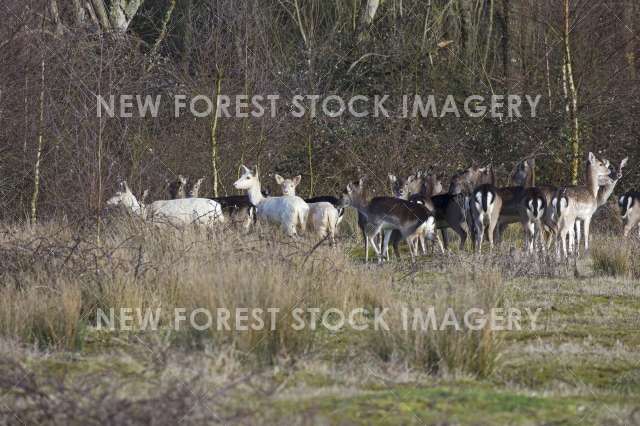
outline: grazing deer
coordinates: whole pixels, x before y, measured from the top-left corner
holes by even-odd
[[[280,225],[287,235],[292,237],[297,236],[297,229],[305,230],[309,207],[307,203],[299,197],[295,196],[264,197],[261,191],[261,187],[257,169],[255,173],[242,164],[241,169],[243,172],[242,176],[234,183],[234,188],[239,189],[246,190],[251,204],[255,206],[258,219]]]
[[[122,205],[134,213],[146,219],[156,222],[167,222],[176,226],[180,226],[194,223],[195,224],[210,226],[215,224],[224,222],[224,218],[220,204],[212,200],[200,198],[196,198],[165,200],[158,200],[146,206],[140,204],[129,188],[126,182],[122,182],[120,190],[106,202],[108,206],[115,206]]]
[[[494,241],[494,231],[499,219],[502,206],[502,200],[496,187],[490,184],[484,184],[477,187],[472,193],[469,203],[475,229],[475,247],[480,254],[485,230],[488,232],[488,237],[490,245],[490,250],[493,251]]]
[[[585,253],[589,248],[589,236],[591,219],[598,207],[598,198],[599,182],[608,176],[610,172],[608,163],[597,159],[591,151],[588,155],[588,161],[586,167],[586,181],[584,186],[571,186],[560,188],[554,197],[552,203],[553,207],[556,212],[556,217],[559,236],[562,240],[562,248],[564,256],[567,257],[566,240],[567,234],[570,239],[569,247],[572,249],[575,232],[576,220],[583,221],[584,229]]]
[[[624,226],[623,236],[628,237],[634,227],[638,226],[639,235],[640,237],[640,192],[630,191],[622,195],[619,200],[619,205]]]
[[[309,207],[308,220],[308,224],[311,228],[320,238],[324,238],[328,237],[331,245],[335,245],[335,237],[337,230],[337,226],[340,220],[340,213],[336,207],[330,202],[321,201],[313,203],[307,203]],[[283,195],[295,196],[296,192],[296,188],[299,184],[301,180],[301,176],[299,175],[291,179],[286,179],[277,174],[274,177],[281,188]]]
[[[435,219],[432,213],[423,206],[393,197],[376,197],[368,201],[366,195],[363,177],[359,181],[348,184],[343,194],[343,203],[356,209],[367,219],[364,227],[365,237],[365,262],[368,262],[369,246],[373,246],[379,262],[382,262],[382,253],[388,252],[388,243],[392,233],[386,233],[384,240],[382,251],[377,247],[375,239],[382,230],[398,230],[407,242],[410,250],[412,261],[415,261],[414,241],[421,226],[425,225],[428,229],[427,232],[432,239],[435,233]]]

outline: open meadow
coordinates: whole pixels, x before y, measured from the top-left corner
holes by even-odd
[[[218,230],[160,228],[126,216],[102,226],[55,223],[2,228],[0,239],[2,261],[0,299],[0,409],[3,424],[232,424],[586,424],[631,425],[640,423],[640,266],[638,241],[623,242],[607,234],[596,234],[592,256],[574,263],[524,254],[514,233],[493,256],[456,252],[421,257],[412,265],[404,253],[404,261],[364,265],[361,244],[351,231],[355,220],[350,213],[336,247],[318,246],[313,238],[293,240],[262,227],[249,234]],[[400,309],[434,307],[437,313],[451,307],[459,315],[468,308],[540,309],[534,329],[524,322],[519,330],[402,329]],[[175,307],[211,309],[246,307],[279,309],[276,326],[255,330],[174,328],[172,314]],[[97,329],[96,311],[122,308],[161,310],[157,330]],[[356,323],[369,329],[323,327],[294,330],[293,308],[349,311],[361,307]],[[373,328],[375,308],[388,308],[384,318],[389,329]],[[338,324],[336,317],[328,315],[327,323]]]

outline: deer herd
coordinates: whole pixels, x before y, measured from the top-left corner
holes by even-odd
[[[506,226],[520,223],[524,234],[524,249],[530,253],[547,251],[555,241],[556,255],[566,258],[571,254],[578,255],[582,239],[585,253],[589,248],[591,221],[598,208],[606,203],[621,178],[627,157],[617,167],[589,152],[586,164],[586,179],[584,185],[570,186],[535,185],[535,160],[530,159],[519,162],[511,178],[512,186],[498,187],[492,167],[471,167],[452,176],[447,192],[435,175],[418,172],[405,179],[389,173],[390,196],[369,197],[366,176],[347,184],[340,197],[326,196],[304,199],[296,195],[296,188],[302,180],[300,175],[290,178],[273,175],[282,193],[278,196],[271,196],[262,190],[258,172],[241,165],[241,177],[232,185],[246,195],[210,198],[200,198],[199,193],[204,177],[189,185],[189,179],[180,175],[176,181],[167,184],[168,199],[145,204],[146,193],[139,202],[124,181],[120,189],[107,203],[108,207],[119,205],[147,220],[168,222],[176,226],[193,223],[209,226],[222,223],[231,223],[247,230],[257,221],[275,224],[288,236],[295,237],[308,230],[333,245],[345,208],[354,208],[358,214],[358,224],[364,240],[366,263],[369,257],[369,247],[373,248],[379,262],[389,259],[389,243],[399,258],[399,242],[406,241],[413,262],[418,253],[427,254],[428,240],[443,253],[449,246],[448,229],[456,233],[460,240],[460,249],[464,249],[467,238],[471,239],[475,251],[481,252],[485,233],[491,250],[501,242]],[[618,199],[626,238],[636,226],[640,233],[640,192],[629,191]]]

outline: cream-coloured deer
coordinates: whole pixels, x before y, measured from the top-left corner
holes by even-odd
[[[300,229],[303,233],[306,228],[306,224],[309,210],[308,204],[301,197],[293,196],[265,197],[262,193],[257,169],[255,173],[242,164],[241,169],[243,174],[234,184],[234,188],[246,191],[250,201],[256,208],[257,216],[259,220],[270,222],[279,225],[288,236],[297,236]]]
[[[307,223],[310,229],[314,232],[321,238],[329,238],[330,244],[334,246],[337,230],[337,226],[340,220],[340,212],[331,202],[316,202],[314,203],[307,203],[309,207],[308,219]],[[296,188],[302,180],[300,175],[290,179],[284,178],[277,174],[273,176],[280,186],[283,195],[296,196]]]
[[[159,200],[147,205],[140,204],[129,188],[126,182],[122,182],[120,190],[106,202],[108,206],[124,206],[135,214],[140,216],[145,219],[160,223],[169,223],[176,226],[182,226],[190,224],[195,224],[209,226],[224,222],[224,218],[220,204],[212,200],[201,198],[188,198],[168,200]]]

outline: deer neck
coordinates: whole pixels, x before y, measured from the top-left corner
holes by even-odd
[[[595,199],[597,199],[599,186],[598,183],[598,177],[595,171],[596,166],[594,164],[588,163],[586,173],[586,181],[587,187]]]
[[[262,195],[260,182],[258,180],[256,183],[249,188],[248,187],[247,193],[249,200],[252,205],[256,206],[262,202],[266,198]]]
[[[530,168],[530,170],[526,180],[525,187],[530,188],[536,187],[535,186],[535,182],[536,178],[535,173],[535,168]]]
[[[352,198],[352,206],[359,212],[365,215],[369,214],[368,213],[368,203],[365,199],[364,197],[359,197],[355,198]]]
[[[598,202],[598,206],[601,206],[605,204],[613,192],[617,184],[618,179],[612,179],[606,184],[599,187],[598,192],[597,200]]]

